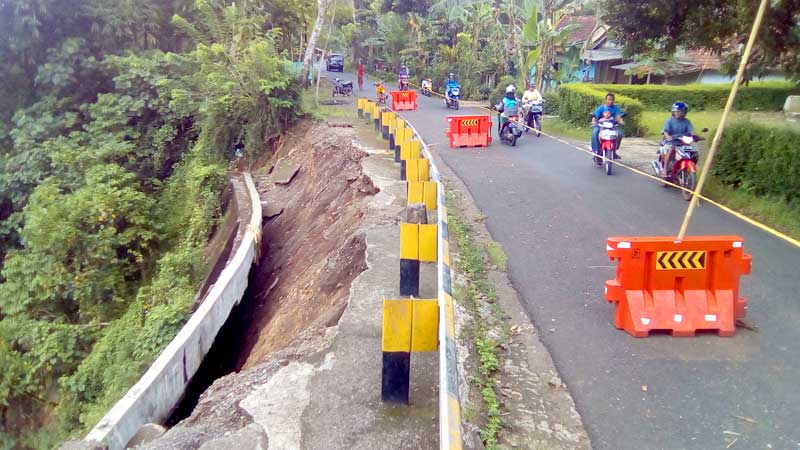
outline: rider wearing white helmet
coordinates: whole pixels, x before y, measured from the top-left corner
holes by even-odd
[[[502,100],[495,108],[498,112],[503,113],[507,116],[510,116],[518,114],[518,101],[516,97],[516,86],[513,84],[509,84],[505,90],[505,95]],[[501,114],[500,120],[498,122],[498,130],[501,135],[507,123]]]

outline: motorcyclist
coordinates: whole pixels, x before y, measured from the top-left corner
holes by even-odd
[[[603,111],[606,107],[611,109],[613,118],[618,124],[623,125],[625,123],[622,117],[622,111],[614,102],[616,96],[612,93],[608,93],[605,97],[605,101],[603,105],[601,105],[593,112],[591,125],[593,129],[591,139],[591,147],[593,152],[598,152],[600,147],[599,138],[599,133],[600,129],[597,125],[597,122],[602,116]],[[614,155],[615,159],[620,159],[617,148]],[[617,145],[619,148],[619,142],[621,139],[621,133]]]
[[[376,90],[376,95],[379,102],[384,102],[385,100],[386,92],[386,88],[383,84],[382,81],[377,81],[373,84],[375,84]]]
[[[532,103],[536,101],[543,101],[542,95],[534,85],[529,83],[527,88],[522,97],[522,103],[527,104]],[[527,127],[525,131],[528,131],[528,128],[533,128],[533,121],[534,115],[529,108],[525,118],[525,123]]]
[[[426,90],[427,92],[431,92],[432,90],[432,80],[429,78],[421,80],[421,86],[422,90]]]
[[[445,96],[446,100],[450,101],[450,93],[451,89],[456,88],[460,88],[460,84],[456,81],[454,73],[450,72],[447,79],[445,82]]]
[[[661,176],[667,178],[667,167],[670,160],[674,157],[675,147],[675,140],[681,137],[694,135],[694,128],[690,120],[686,118],[688,111],[688,106],[685,102],[678,101],[673,104],[671,108],[671,116],[665,123],[663,129],[663,137],[662,144],[659,150],[661,165]]]
[[[500,119],[498,122],[498,128],[499,136],[501,136],[508,124],[508,120],[505,120],[505,116],[512,116],[518,114],[518,101],[516,97],[516,88],[513,84],[509,84],[505,90],[505,94],[501,102],[495,106],[495,110],[501,113]]]
[[[403,80],[407,83],[409,75],[409,71],[406,65],[404,64],[400,66],[398,77],[398,87],[402,90],[403,90],[408,86],[403,86]]]

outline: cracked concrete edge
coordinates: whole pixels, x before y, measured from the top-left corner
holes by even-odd
[[[552,386],[552,380],[557,380],[556,392],[549,392],[554,399],[545,405],[559,415],[566,424],[556,422],[552,427],[546,420],[535,423],[533,427],[534,434],[542,434],[553,439],[546,439],[533,445],[549,445],[547,449],[591,450],[591,444],[581,417],[577,411],[572,395],[560,379],[555,363],[549,351],[539,338],[540,332],[532,322],[525,311],[522,299],[507,274],[507,273],[492,269],[488,275],[498,292],[498,301],[506,316],[505,321],[509,327],[518,326],[520,331],[516,338],[527,349],[512,356],[526,360],[524,365],[530,372],[530,368],[552,374],[544,379],[534,376],[534,381],[541,386]],[[489,240],[493,240],[484,223],[476,220],[481,214],[468,188],[437,153],[438,149],[432,149],[431,154],[439,171],[447,192],[459,193],[460,197],[460,207],[471,223],[478,236],[484,236]],[[462,410],[469,408],[470,388],[466,375],[471,370],[477,371],[477,363],[470,360],[475,357],[469,351],[471,344],[463,332],[469,325],[472,318],[468,310],[455,301],[457,343],[459,359],[459,386],[461,394]],[[483,448],[479,436],[479,427],[465,420],[462,415],[465,448]],[[458,281],[463,283],[463,278],[454,267],[454,283]],[[451,249],[455,261],[458,257],[456,244],[451,242]]]

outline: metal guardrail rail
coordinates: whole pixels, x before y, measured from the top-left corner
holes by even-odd
[[[427,145],[413,125],[406,121],[406,126],[410,127],[422,146],[422,154],[429,160],[431,179],[437,183],[437,204],[438,246],[437,268],[439,316],[438,334],[439,338],[439,426],[441,450],[458,450],[462,449],[461,414],[457,367],[457,354],[455,330],[455,319],[452,292],[452,277],[446,204],[446,196],[441,174]]]

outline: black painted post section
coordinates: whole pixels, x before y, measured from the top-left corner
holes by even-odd
[[[410,352],[382,352],[382,375],[381,398],[384,402],[402,403],[409,404],[410,373]]]

